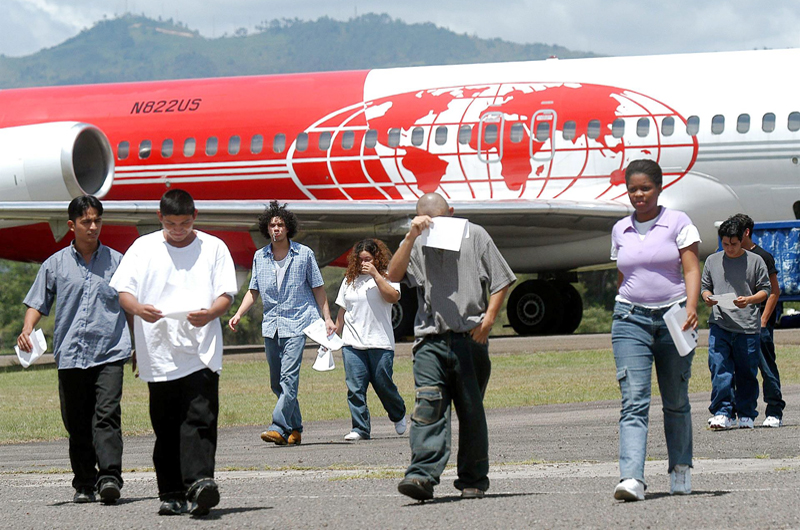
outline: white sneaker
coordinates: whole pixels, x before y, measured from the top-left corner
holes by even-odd
[[[616,487],[614,491],[614,497],[616,500],[631,501],[640,501],[645,499],[644,492],[644,484],[640,481],[636,479],[627,479],[620,482]]]
[[[358,432],[352,431],[351,432],[344,436],[344,440],[347,441],[357,441],[362,439],[363,438]]]
[[[765,427],[777,428],[782,426],[782,419],[774,416],[768,416],[764,421],[762,425]]]
[[[407,421],[405,415],[400,421],[394,422],[395,430],[398,435],[402,435],[406,432],[407,428]]]
[[[754,420],[753,418],[741,417],[740,419],[739,417],[738,425],[740,429],[753,429],[754,427]]]
[[[720,414],[714,416],[711,420],[709,424],[710,429],[715,430],[728,430],[736,427],[736,422],[727,416]]]
[[[670,494],[675,495],[686,495],[691,493],[691,469],[689,465],[682,464],[674,466],[673,470],[670,474]]]

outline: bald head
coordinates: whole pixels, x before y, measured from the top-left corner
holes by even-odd
[[[447,202],[442,196],[437,193],[426,193],[418,199],[416,207],[417,215],[427,215],[431,217],[444,216],[448,216],[452,215],[453,211],[449,206]]]

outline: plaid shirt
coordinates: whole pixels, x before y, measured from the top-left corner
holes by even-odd
[[[249,289],[259,291],[263,304],[262,336],[273,339],[277,334],[280,339],[302,335],[302,330],[321,316],[312,289],[324,285],[323,279],[312,249],[291,240],[285,274],[280,290],[277,284],[277,272],[271,243],[257,251],[253,259],[252,274]]]

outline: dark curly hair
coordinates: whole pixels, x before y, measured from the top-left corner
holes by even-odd
[[[352,284],[357,277],[361,274],[361,261],[359,258],[360,253],[365,251],[373,256],[373,264],[380,274],[385,275],[392,256],[392,254],[384,242],[378,239],[365,239],[355,244],[348,256],[348,264],[345,278],[348,285]]]
[[[297,232],[298,228],[297,216],[286,208],[287,204],[281,206],[276,200],[272,200],[269,207],[258,217],[259,229],[260,233],[268,240],[272,240],[269,233],[269,225],[271,220],[275,217],[279,217],[284,221],[287,231],[287,235],[289,239],[293,239]]]

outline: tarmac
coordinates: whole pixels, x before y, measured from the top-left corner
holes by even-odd
[[[763,403],[754,429],[713,432],[706,427],[709,394],[693,394],[694,465],[691,496],[670,496],[660,400],[653,400],[646,472],[648,487],[645,502],[625,503],[613,500],[613,489],[618,481],[618,400],[489,410],[491,486],[484,500],[461,500],[454,486],[458,420],[453,418],[453,455],[431,502],[419,503],[399,494],[396,488],[410,459],[408,435],[398,436],[377,402],[372,404],[373,439],[349,444],[341,439],[351,429],[349,420],[309,422],[305,426],[302,446],[280,447],[260,441],[258,426],[220,429],[216,476],[223,499],[208,517],[159,517],[156,485],[151,460],[153,436],[125,438],[123,498],[115,505],[73,504],[67,440],[0,446],[0,528],[345,528],[606,528],[616,526],[647,528],[800,528],[800,428],[795,412],[800,406],[800,384],[783,388],[787,406],[784,426],[778,429],[762,428]],[[491,349],[494,353],[547,349],[527,338],[493,339]],[[568,337],[544,338],[560,345],[574,341],[572,349],[588,349],[580,341],[599,345],[608,337],[599,335],[589,339]],[[777,344],[795,344],[796,334],[778,335]]]

